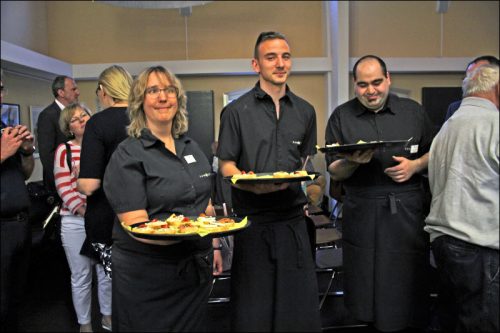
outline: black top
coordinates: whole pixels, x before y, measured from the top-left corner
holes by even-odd
[[[274,103],[271,97],[261,89],[258,82],[253,89],[228,105],[223,110],[221,116],[218,151],[216,155],[222,160],[235,161],[238,168],[243,171],[252,171],[256,173],[282,171],[295,171],[302,167],[301,158],[315,153],[317,131],[315,110],[311,104],[292,93],[287,85],[285,96],[280,99],[280,118],[277,118]],[[272,193],[257,195],[247,191],[243,191],[233,187],[232,192],[232,201],[235,212],[240,216],[249,215],[261,215],[285,217],[291,214],[294,215],[307,201],[299,183],[291,183],[288,189]]]
[[[56,194],[56,190],[54,176],[54,163],[55,151],[60,144],[66,142],[67,138],[60,129],[59,124],[59,119],[61,110],[58,104],[55,101],[48,106],[40,113],[37,124],[37,136],[40,158],[43,168],[43,179],[47,190]]]
[[[17,152],[15,154],[8,158],[1,164],[0,171],[0,214],[2,218],[12,217],[18,213],[27,211],[29,207],[30,203],[29,193],[25,184],[25,176],[23,172],[21,157],[21,153]],[[2,129],[7,127],[2,121],[1,126]]]
[[[342,182],[347,189],[351,187],[390,186],[403,186],[407,184],[420,182],[420,175],[416,174],[409,181],[402,183],[396,183],[384,173],[384,169],[398,164],[392,158],[392,156],[400,156],[412,159],[418,158],[428,152],[434,135],[433,126],[427,114],[423,109],[421,105],[414,101],[406,98],[400,98],[396,95],[390,94],[384,108],[380,111],[375,113],[367,109],[355,98],[337,107],[328,120],[325,140],[326,144],[338,143],[343,144],[352,144],[362,140],[367,142],[374,141],[406,140],[411,139],[405,148],[401,147],[389,148],[378,148],[370,162],[359,166],[352,176]],[[331,164],[337,157],[331,154],[325,154],[327,165]]]
[[[171,213],[182,214],[186,216],[196,216],[204,212],[208,204],[211,192],[213,174],[207,158],[197,143],[185,136],[175,140],[176,155],[165,148],[164,143],[156,138],[148,129],[144,129],[140,139],[129,137],[118,146],[107,167],[104,179],[104,189],[111,205],[116,213],[145,209],[150,219],[168,217]],[[192,241],[183,241],[175,245],[168,246],[148,245],[132,239],[121,227],[119,223],[115,223],[113,235],[114,246],[144,253],[155,253],[159,255],[175,256],[179,255],[184,256],[189,254],[190,250],[208,249],[211,245],[211,238],[205,237],[200,240]]]
[[[111,107],[96,114],[90,118],[86,125],[82,146],[80,161],[80,169],[79,178],[103,179],[106,167],[113,153],[120,142],[127,138],[127,132],[126,128],[129,124],[129,120],[126,107]],[[87,234],[91,242],[106,243],[110,245],[113,222],[115,215],[104,193],[101,182],[101,188],[95,191],[92,195],[87,197],[87,206],[85,219]]]

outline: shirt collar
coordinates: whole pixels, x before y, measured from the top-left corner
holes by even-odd
[[[255,97],[259,99],[263,99],[267,97],[266,96],[269,98],[271,98],[260,86],[260,82],[258,81],[255,86],[254,89],[255,93]],[[286,98],[290,101],[292,101],[292,97],[291,92],[288,86],[287,84],[285,94],[282,98]]]
[[[148,128],[143,128],[141,131],[141,135],[139,139],[142,143],[145,148],[148,148],[153,147],[158,144],[163,145],[163,142],[156,137]],[[176,139],[174,138],[176,149],[178,155],[182,153],[183,152],[186,145],[190,143],[191,139],[187,137],[183,135]]]
[[[59,100],[55,99],[56,104],[59,106],[60,110],[63,110],[65,107]]]

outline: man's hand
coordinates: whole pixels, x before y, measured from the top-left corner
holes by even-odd
[[[21,137],[19,137],[17,128],[7,127],[2,130],[1,141],[1,161],[4,161],[15,154],[23,142]]]
[[[392,178],[392,180],[399,183],[404,182],[410,179],[416,171],[417,173],[420,168],[418,160],[410,160],[406,158],[397,156],[393,156],[392,159],[399,163],[397,165],[386,169],[384,171],[388,176]]]
[[[21,147],[20,147],[24,152],[31,153],[33,152],[33,148],[34,138],[32,134],[25,125],[19,125],[14,128],[18,130],[18,137],[22,140]]]

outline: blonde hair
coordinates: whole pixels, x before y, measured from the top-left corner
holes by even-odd
[[[74,102],[65,107],[61,112],[59,119],[59,126],[61,130],[66,137],[72,137],[72,134],[70,130],[70,124],[76,110],[80,109],[87,113],[90,117],[91,116],[91,112],[90,111],[83,103],[75,102]]]
[[[154,66],[146,69],[138,75],[134,81],[130,92],[128,112],[129,112],[130,124],[128,128],[128,132],[129,136],[139,138],[143,129],[147,127],[146,122],[146,117],[143,108],[143,104],[149,76],[154,73],[165,75],[172,85],[176,87],[179,92],[177,97],[178,105],[178,110],[174,117],[172,127],[172,135],[176,138],[188,131],[188,119],[186,107],[187,103],[187,98],[183,89],[180,81],[173,73],[161,66]]]
[[[132,76],[122,67],[117,65],[113,65],[105,69],[100,75],[98,79],[98,85],[102,86],[102,89],[104,89],[106,94],[110,96],[115,102],[124,102],[128,101],[130,91],[133,80]]]

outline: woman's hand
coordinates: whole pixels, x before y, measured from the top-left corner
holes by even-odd
[[[222,254],[220,249],[216,250],[214,250],[213,269],[213,275],[217,276],[218,275],[222,274],[223,270],[223,263]]]
[[[213,269],[213,275],[220,275],[223,271],[223,264],[221,246],[220,238],[213,238],[212,241],[212,245],[214,250]]]
[[[129,226],[133,224],[142,222],[149,221],[149,217],[146,210],[138,210],[122,213],[117,215],[121,223],[123,223]],[[152,240],[140,238],[131,235],[134,239],[140,242],[148,244],[157,245],[172,245],[180,242],[181,241],[158,240]]]

